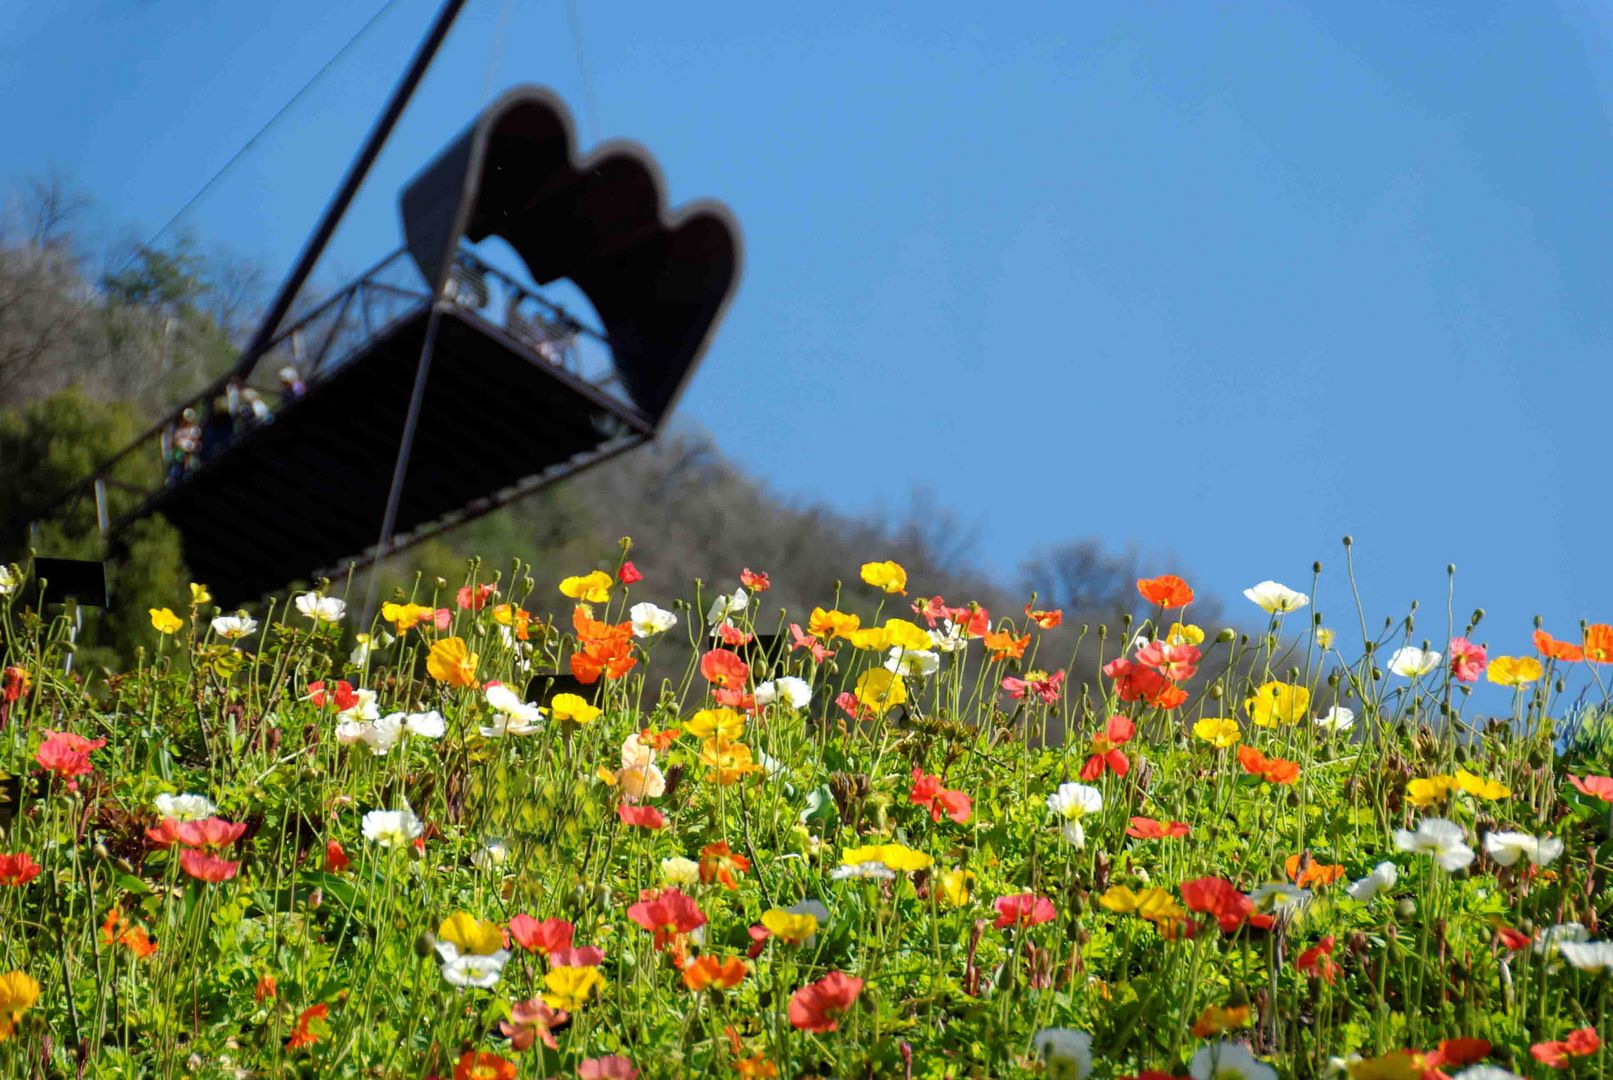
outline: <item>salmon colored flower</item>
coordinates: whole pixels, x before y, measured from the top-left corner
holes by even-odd
[[[831,1032],[837,1029],[839,1020],[855,1003],[864,984],[863,980],[832,970],[827,976],[796,991],[789,1000],[788,1015],[790,1023],[797,1029],[819,1033]]]
[[[1190,834],[1189,823],[1178,821],[1164,822],[1144,816],[1132,816],[1126,835],[1141,839],[1163,839],[1184,837]]]
[[[93,771],[89,754],[107,744],[105,739],[87,739],[69,732],[62,732],[46,729],[44,738],[35,754],[35,760],[44,769],[67,781],[66,787],[71,791],[77,791],[76,777],[86,775]]]
[[[485,583],[478,586],[465,585],[457,591],[456,598],[457,605],[461,610],[481,611],[486,604],[496,593],[496,586],[492,583]]]
[[[540,921],[522,912],[512,917],[507,925],[510,937],[525,950],[546,955],[572,946],[574,927],[572,923],[558,918],[552,918]]]
[[[624,803],[617,806],[617,816],[622,823],[629,826],[638,827],[652,831],[662,829],[666,823],[666,817],[654,807]]]
[[[1315,945],[1299,954],[1295,961],[1295,969],[1303,974],[1323,980],[1329,984],[1334,983],[1340,970],[1332,958],[1335,941],[1333,935],[1326,935]]]
[[[1588,1026],[1570,1033],[1566,1040],[1535,1043],[1529,1050],[1532,1057],[1551,1068],[1561,1069],[1570,1066],[1572,1057],[1586,1057],[1594,1054],[1601,1048],[1602,1042],[1594,1026]]]
[[[1613,802],[1613,777],[1598,775],[1588,775],[1583,778],[1577,776],[1569,775],[1570,782],[1582,794],[1609,802]]]
[[[658,949],[664,949],[680,936],[685,935],[706,924],[707,919],[694,900],[676,888],[648,894],[627,909],[627,916],[642,928],[652,932],[654,943]]]
[[[907,573],[901,565],[893,561],[887,560],[882,562],[872,562],[863,564],[860,571],[863,582],[882,590],[888,594],[906,594]]]
[[[912,784],[909,794],[909,803],[928,808],[933,821],[939,822],[944,815],[960,824],[967,824],[972,812],[972,800],[965,792],[943,788],[940,777],[927,774],[916,765],[912,771]]]
[[[0,885],[11,887],[19,887],[27,884],[41,873],[42,869],[28,853],[0,854]]]
[[[700,669],[703,676],[717,689],[745,686],[750,677],[750,670],[745,661],[732,651],[725,649],[713,649],[701,658]]]
[[[155,953],[158,947],[143,927],[125,918],[118,906],[113,905],[100,929],[100,938],[103,945],[118,945],[127,949],[137,958],[142,959]]]
[[[1240,747],[1237,752],[1240,764],[1249,773],[1260,777],[1263,782],[1281,785],[1293,784],[1298,778],[1300,769],[1296,762],[1274,757],[1269,758],[1253,747],[1245,745]]]
[[[1118,776],[1125,776],[1129,770],[1129,760],[1126,754],[1119,748],[1134,737],[1136,730],[1134,722],[1122,715],[1114,715],[1108,719],[1103,730],[1094,736],[1090,754],[1079,774],[1080,779],[1090,782],[1103,774],[1106,769]]]
[[[500,1032],[511,1040],[511,1048],[518,1052],[525,1052],[538,1040],[551,1050],[559,1050],[553,1034],[554,1029],[564,1024],[570,1018],[566,1011],[552,1009],[540,996],[511,1004],[510,1019],[499,1021]]]
[[[470,652],[464,640],[458,637],[447,637],[433,643],[427,657],[427,672],[433,679],[457,687],[469,687],[476,684],[476,672],[479,661],[478,654]]]
[[[1196,674],[1202,653],[1196,646],[1185,644],[1175,645],[1159,641],[1153,641],[1137,650],[1134,656],[1135,663],[1154,670],[1171,681],[1179,683],[1191,678]]]
[[[235,878],[241,863],[228,861],[196,849],[188,848],[180,854],[179,863],[186,874],[195,879],[209,883],[219,883]]]
[[[613,1054],[581,1061],[578,1066],[578,1080],[635,1080],[641,1074],[628,1057]]]
[[[1613,662],[1613,625],[1603,624],[1591,624],[1585,628],[1583,652],[1584,658],[1587,662],[1600,664]]]
[[[823,663],[833,656],[834,652],[826,648],[816,636],[803,632],[799,624],[789,623],[791,638],[790,650],[807,649],[811,654],[815,663]]]
[[[453,1080],[515,1080],[517,1073],[516,1064],[494,1053],[466,1050],[454,1067]]]
[[[1179,887],[1184,902],[1189,910],[1212,916],[1224,933],[1232,933],[1255,912],[1254,905],[1250,898],[1224,878],[1208,876],[1181,883]]]
[[[1450,640],[1448,649],[1453,677],[1460,683],[1469,684],[1476,682],[1484,672],[1489,663],[1487,653],[1484,647],[1474,644],[1464,637],[1458,637]]]
[[[298,1017],[293,1030],[286,1044],[289,1049],[296,1049],[315,1045],[328,1033],[325,1029],[325,1021],[328,1015],[328,1006],[322,1003],[306,1008]]]
[[[1028,928],[1048,922],[1056,917],[1056,909],[1049,899],[1030,892],[1000,897],[992,905],[999,915],[993,926],[998,929],[1017,928]]]
[[[759,572],[753,571],[747,567],[740,573],[740,581],[742,585],[753,593],[763,592],[770,588],[771,583],[769,576],[766,572]]]
[[[993,661],[1001,661],[1009,659],[1021,659],[1031,640],[1030,635],[1026,634],[1016,639],[1010,631],[1004,631],[989,631],[983,635],[983,642]]]
[[[1155,670],[1121,657],[1105,665],[1102,670],[1105,675],[1114,680],[1116,693],[1122,702],[1144,700],[1149,704],[1164,710],[1174,709],[1186,701],[1188,696],[1187,691],[1176,685]]]
[[[698,957],[682,970],[682,979],[686,987],[692,991],[699,992],[710,989],[726,990],[731,989],[744,979],[747,971],[743,961],[737,957],[731,957],[722,962],[709,953]]]
[[[1057,703],[1066,677],[1065,671],[1061,669],[1051,675],[1039,670],[1028,671],[1023,679],[1006,675],[1000,684],[1012,699],[1022,699],[1029,693],[1034,695],[1045,704],[1051,705]]]
[[[1582,648],[1565,641],[1559,641],[1543,630],[1538,629],[1533,632],[1533,642],[1537,651],[1547,658],[1571,662],[1581,661],[1585,658]]]
[[[750,862],[746,857],[731,850],[726,842],[716,842],[701,848],[699,864],[701,882],[709,884],[715,881],[727,890],[734,890],[738,888],[737,878],[750,870]]]
[[[1158,577],[1137,580],[1137,588],[1142,597],[1151,604],[1163,608],[1183,608],[1193,601],[1194,593],[1190,586],[1180,577],[1166,574]]]
[[[0,699],[8,703],[17,701],[28,692],[31,685],[31,677],[25,669],[15,666],[6,666],[0,677]]]

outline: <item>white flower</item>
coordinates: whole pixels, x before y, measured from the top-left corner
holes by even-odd
[[[447,982],[457,987],[471,987],[487,989],[497,984],[510,954],[506,949],[488,955],[478,955],[472,954],[456,955],[443,964],[442,973]],[[451,944],[447,947],[453,949]]]
[[[373,722],[379,718],[377,695],[375,691],[361,688],[354,691],[356,701],[354,705],[337,713],[337,719],[344,722],[357,721]]]
[[[1519,1075],[1499,1066],[1479,1063],[1472,1065],[1454,1075],[1454,1080],[1524,1080]]]
[[[308,618],[317,622],[332,624],[338,623],[345,617],[346,605],[342,599],[333,597],[323,597],[316,593],[310,592],[296,597],[294,602],[299,612]]]
[[[0,596],[7,596],[13,593],[20,587],[21,579],[13,570],[11,566],[4,564],[0,564]]]
[[[1600,973],[1613,968],[1613,941],[1589,941],[1583,942],[1565,941],[1559,945],[1559,953],[1568,963],[1577,969],[1594,973]]]
[[[692,887],[699,882],[699,865],[695,861],[681,857],[671,857],[662,860],[661,865],[662,878],[669,886]]]
[[[155,808],[160,816],[180,821],[198,821],[211,817],[216,811],[216,807],[206,796],[194,794],[159,794],[154,801]]]
[[[1356,721],[1355,713],[1351,709],[1341,706],[1333,706],[1325,714],[1317,718],[1315,722],[1320,727],[1333,733],[1341,733],[1352,729]]]
[[[1438,667],[1443,655],[1438,651],[1406,646],[1397,649],[1389,661],[1388,668],[1393,674],[1409,678],[1416,678],[1428,673]]]
[[[1546,956],[1558,949],[1563,943],[1577,943],[1589,941],[1589,932],[1581,923],[1571,922],[1551,926],[1538,931],[1533,946],[1533,951],[1538,955]]]
[[[1529,834],[1515,831],[1493,831],[1486,834],[1483,844],[1487,853],[1497,864],[1509,867],[1526,857],[1530,863],[1546,867],[1563,853],[1565,843],[1558,837],[1537,838]]]
[[[1474,851],[1462,842],[1465,834],[1460,825],[1445,818],[1422,818],[1415,832],[1402,829],[1396,831],[1394,838],[1397,848],[1406,852],[1431,855],[1442,868],[1449,872],[1454,872],[1468,866],[1475,857]]]
[[[368,635],[360,634],[354,648],[349,654],[349,662],[352,666],[363,668],[367,663],[371,649],[371,642]]]
[[[1082,783],[1066,782],[1046,798],[1046,805],[1060,820],[1062,837],[1072,846],[1078,848],[1084,846],[1085,837],[1080,818],[1087,814],[1099,812],[1102,807],[1102,796],[1098,789]]]
[[[794,676],[787,676],[761,683],[756,686],[754,695],[757,706],[765,706],[780,700],[791,709],[800,710],[808,706],[811,699],[811,687],[805,680]]]
[[[1280,910],[1293,905],[1297,910],[1309,902],[1313,896],[1312,892],[1287,883],[1273,882],[1260,885],[1247,895],[1258,911],[1264,912]]]
[[[437,739],[445,734],[446,727],[444,718],[435,710],[421,713],[409,713],[403,725],[408,734],[429,739]]]
[[[487,703],[496,711],[491,726],[483,726],[478,729],[484,737],[495,738],[507,735],[525,735],[534,733],[539,730],[538,723],[543,713],[542,708],[534,704],[522,702],[519,696],[503,684],[489,685],[484,692]]]
[[[970,640],[964,627],[949,620],[943,620],[942,629],[927,631],[936,650],[948,654],[965,650]]]
[[[1244,590],[1244,596],[1270,614],[1283,614],[1306,606],[1310,599],[1308,595],[1298,592],[1272,580],[1266,580],[1253,587]]]
[[[394,712],[378,719],[369,727],[363,738],[375,755],[384,755],[405,735],[404,714],[400,712]]]
[[[799,902],[787,909],[789,913],[812,915],[818,922],[820,927],[827,924],[830,914],[828,908],[820,902],[812,899],[807,899]],[[811,937],[807,942],[811,944]]]
[[[639,602],[628,609],[634,635],[640,638],[647,638],[672,629],[678,622],[677,615],[648,602]]]
[[[1086,1080],[1092,1070],[1092,1036],[1086,1032],[1065,1028],[1043,1028],[1035,1034],[1032,1045],[1035,1052],[1043,1058],[1045,1075],[1050,1080]]]
[[[921,650],[908,650],[897,647],[890,650],[889,656],[884,665],[886,669],[903,676],[919,678],[931,676],[939,669],[941,657],[939,651]]]
[[[626,801],[636,802],[644,798],[658,798],[664,794],[666,786],[664,776],[659,768],[651,763],[624,768],[618,775],[618,784]]]
[[[1358,901],[1369,901],[1379,894],[1392,888],[1398,880],[1398,870],[1392,862],[1385,861],[1378,864],[1368,875],[1351,883],[1346,890],[1349,896]]]
[[[336,737],[339,744],[343,746],[349,746],[368,741],[368,735],[372,727],[368,722],[354,721],[345,721],[338,724],[336,730]]]
[[[714,625],[724,622],[730,615],[737,614],[746,610],[749,600],[747,593],[742,587],[730,595],[718,595],[708,610],[706,621]]]
[[[237,640],[253,633],[258,627],[258,621],[244,613],[228,616],[217,616],[211,620],[211,628],[214,634],[227,640]]]
[[[471,857],[473,864],[479,868],[485,869],[501,865],[508,859],[508,845],[504,839],[494,836],[484,837],[482,847],[473,853]]]
[[[838,866],[831,871],[830,876],[832,880],[843,880],[856,878],[889,880],[895,877],[895,873],[879,861],[868,861],[856,864]]]
[[[622,769],[639,768],[649,765],[653,761],[655,752],[653,748],[644,744],[641,740],[638,732],[632,732],[624,739],[621,750],[620,760]]]
[[[362,821],[362,830],[365,838],[385,847],[406,847],[423,834],[423,825],[405,802],[401,809],[393,811],[375,810],[366,813]]]
[[[1278,1074],[1274,1068],[1261,1062],[1243,1043],[1221,1041],[1199,1048],[1189,1062],[1189,1072],[1193,1080],[1277,1080]]]

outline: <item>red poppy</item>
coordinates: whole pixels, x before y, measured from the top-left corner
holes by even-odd
[[[947,617],[947,608],[942,597],[938,595],[931,598],[918,598],[912,602],[911,608],[914,613],[924,618],[929,628],[934,628],[939,621]]]
[[[798,990],[792,995],[788,1007],[788,1019],[796,1029],[819,1033],[831,1032],[837,1029],[839,1019],[856,1001],[864,984],[863,980],[832,970],[827,976]]]
[[[750,671],[745,662],[735,653],[726,649],[713,649],[701,658],[700,667],[701,673],[714,687],[719,689],[737,686],[743,687],[750,677]]]
[[[309,699],[316,706],[323,707],[330,701],[341,712],[355,707],[359,702],[358,694],[347,680],[339,680],[328,690],[325,682],[321,680],[308,683]]]
[[[1282,785],[1293,784],[1299,776],[1299,765],[1295,762],[1275,757],[1269,758],[1251,746],[1243,745],[1237,749],[1238,760],[1246,772],[1260,777],[1263,782]]]
[[[0,678],[0,699],[8,703],[17,701],[28,691],[30,684],[30,679],[26,670],[15,666],[6,666]]]
[[[751,571],[748,567],[741,571],[740,578],[741,584],[754,593],[763,592],[770,588],[771,583],[768,573]]]
[[[264,974],[258,980],[255,986],[254,993],[255,1001],[260,1004],[266,1000],[275,998],[278,992],[277,981],[272,974]]]
[[[1440,1041],[1436,1049],[1423,1055],[1425,1080],[1432,1080],[1431,1074],[1438,1077],[1438,1071],[1446,1066],[1460,1066],[1474,1063],[1484,1058],[1491,1052],[1492,1044],[1483,1038],[1459,1037]]]
[[[1190,827],[1187,822],[1173,821],[1167,823],[1147,817],[1135,816],[1130,818],[1130,825],[1126,831],[1127,835],[1141,839],[1161,839],[1185,837],[1190,834]]]
[[[177,843],[192,848],[220,847],[230,844],[243,835],[246,828],[245,823],[234,823],[218,818],[211,818],[200,821],[180,821],[170,818],[163,818],[157,826],[146,829],[148,839],[160,845],[171,846]]]
[[[939,822],[946,815],[959,824],[967,823],[972,813],[972,799],[962,791],[947,789],[942,786],[940,777],[927,774],[915,766],[912,771],[912,785],[909,795],[910,803],[925,807],[929,810],[933,821]]]
[[[1194,600],[1193,590],[1181,577],[1166,574],[1158,577],[1137,580],[1137,588],[1142,597],[1151,604],[1163,608],[1183,608]]]
[[[624,824],[656,831],[666,825],[666,818],[659,810],[649,806],[622,803],[617,808],[618,819]]]
[[[46,729],[44,739],[36,752],[35,760],[44,769],[67,781],[68,790],[77,791],[76,777],[88,774],[94,770],[88,755],[106,744],[105,738],[90,740],[69,732],[60,732]]]
[[[42,869],[28,853],[0,854],[0,885],[15,887],[24,885],[31,881],[41,873]]]
[[[468,585],[461,587],[456,594],[456,604],[463,610],[480,611],[492,596],[496,595],[496,585],[489,583],[474,587]]]
[[[1181,883],[1179,887],[1184,903],[1190,910],[1213,916],[1224,933],[1234,932],[1254,911],[1253,902],[1230,882],[1221,878],[1209,876]]]
[[[1020,894],[1000,897],[993,904],[999,915],[993,926],[998,929],[1006,929],[1011,927],[1028,928],[1048,922],[1055,918],[1056,911],[1051,901],[1034,893],[1029,892]]]
[[[571,948],[574,932],[573,924],[562,919],[552,918],[540,921],[529,915],[522,913],[511,918],[508,927],[511,938],[525,950],[547,955],[557,950]]]
[[[1124,752],[1118,748],[1134,737],[1136,730],[1134,722],[1122,715],[1114,715],[1109,718],[1103,730],[1094,736],[1090,754],[1079,774],[1081,779],[1089,782],[1098,778],[1107,769],[1122,777],[1129,772],[1129,760]]]
[[[700,853],[699,866],[700,880],[709,885],[714,880],[730,891],[738,888],[737,875],[742,875],[750,869],[750,862],[746,857],[731,851],[727,842],[718,842],[704,846]]]
[[[1152,641],[1135,652],[1135,662],[1158,673],[1173,682],[1182,682],[1196,674],[1202,654],[1197,647],[1185,644],[1171,645],[1158,641]]]
[[[1295,961],[1295,969],[1303,974],[1313,977],[1319,977],[1330,985],[1335,981],[1340,970],[1331,958],[1335,941],[1333,935],[1326,935],[1315,945],[1299,954]]]
[[[1600,799],[1604,801],[1613,802],[1613,777],[1598,775],[1588,775],[1583,778],[1572,775],[1568,776],[1572,785],[1583,794]]]
[[[1155,707],[1165,710],[1174,709],[1186,701],[1188,696],[1187,692],[1153,669],[1133,662],[1124,658],[1117,658],[1102,668],[1104,674],[1114,680],[1116,693],[1122,702],[1142,700]]]
[[[329,1013],[327,1005],[320,1003],[306,1009],[299,1015],[292,1033],[287,1042],[287,1047],[293,1049],[315,1045],[321,1037],[321,1031],[313,1027],[316,1021],[323,1022]]]
[[[643,580],[643,576],[633,562],[626,560],[619,569],[617,575],[618,581],[624,585],[631,585]]]
[[[1026,616],[1040,628],[1046,630],[1057,628],[1063,622],[1063,614],[1061,609],[1040,610],[1033,610],[1028,602],[1025,608]]]
[[[656,948],[664,948],[680,935],[688,934],[706,923],[706,918],[694,900],[674,887],[657,893],[649,893],[627,909],[628,917],[643,928],[653,933]]]
[[[1572,662],[1584,660],[1584,652],[1582,648],[1565,641],[1559,641],[1543,630],[1538,628],[1533,635],[1533,643],[1537,651],[1548,658]]]
[[[1514,928],[1504,925],[1497,928],[1496,935],[1502,945],[1511,951],[1517,951],[1529,946],[1532,940],[1529,934]]]
[[[556,948],[548,953],[546,958],[550,968],[569,967],[597,967],[603,964],[605,957],[603,950],[594,946]]]
[[[193,848],[188,848],[181,853],[179,861],[184,872],[193,878],[210,883],[219,883],[235,878],[241,864],[223,859]]]
[[[466,1050],[454,1067],[453,1080],[515,1080],[517,1069],[516,1064],[492,1052],[481,1052]]]
[[[351,864],[351,860],[346,854],[341,844],[333,839],[327,842],[326,849],[326,871],[333,873],[340,873],[346,870]]]

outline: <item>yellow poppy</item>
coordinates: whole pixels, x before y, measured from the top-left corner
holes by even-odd
[[[1489,681],[1499,685],[1514,687],[1521,687],[1537,681],[1543,676],[1544,670],[1542,664],[1532,657],[1497,656],[1489,665],[1486,674]]]
[[[212,597],[206,585],[192,582],[189,585],[192,606],[197,606],[210,602]]]
[[[745,720],[743,715],[731,708],[721,707],[713,709],[704,709],[697,712],[685,723],[684,728],[688,734],[700,739],[717,739],[723,741],[731,741],[739,739],[743,733]]]
[[[1193,727],[1194,736],[1218,748],[1230,747],[1241,740],[1241,731],[1235,719],[1219,717],[1205,717],[1196,722]]]
[[[773,935],[793,944],[801,944],[814,935],[818,929],[817,917],[809,913],[794,913],[775,908],[764,913],[761,918],[761,925]]]
[[[837,610],[826,611],[820,607],[814,609],[809,619],[808,628],[810,634],[828,640],[840,637],[847,637],[860,627],[860,617],[855,614],[844,613]]]
[[[882,717],[889,709],[906,701],[907,696],[904,683],[900,677],[887,669],[882,667],[865,670],[859,677],[853,693],[859,703]]]
[[[544,976],[545,992],[541,995],[551,1008],[574,1012],[583,1005],[597,992],[604,988],[605,980],[596,967],[562,966],[551,969]]]
[[[1466,793],[1476,798],[1488,801],[1492,801],[1509,797],[1511,793],[1509,788],[1498,781],[1478,776],[1458,768],[1454,779],[1457,785]]]
[[[567,577],[559,583],[559,592],[572,599],[588,603],[603,603],[608,600],[613,578],[602,570],[596,570],[586,575]]]
[[[589,724],[602,714],[602,710],[588,702],[579,695],[568,693],[556,694],[549,706],[552,717],[558,720],[569,721],[581,725]]]
[[[1256,725],[1263,727],[1296,724],[1308,715],[1311,695],[1308,688],[1272,681],[1261,685],[1245,703],[1245,708]]]
[[[170,608],[149,608],[152,627],[162,634],[170,635],[176,632],[185,624]]]
[[[882,590],[888,594],[906,594],[907,576],[905,569],[894,561],[888,561],[864,563],[861,568],[861,577],[864,582]]]
[[[37,981],[21,970],[15,970],[0,976],[0,1043],[9,1038],[13,1032],[16,1022],[20,1020],[24,1012],[33,1007],[39,997],[40,987]]]
[[[1425,808],[1443,803],[1458,784],[1456,778],[1448,775],[1436,775],[1431,777],[1414,779],[1407,783],[1406,795],[1409,802],[1418,807]]]
[[[452,943],[463,953],[479,955],[491,955],[504,948],[503,936],[498,924],[489,920],[480,920],[466,912],[458,911],[446,918],[438,928],[437,936],[440,940]]]
[[[941,873],[935,878],[935,892],[945,903],[952,907],[962,907],[970,902],[972,885],[975,875],[971,872],[958,867]]]
[[[450,637],[439,640],[432,645],[427,660],[427,670],[432,678],[456,687],[466,687],[475,685],[479,655],[470,652],[464,640],[458,637]]]

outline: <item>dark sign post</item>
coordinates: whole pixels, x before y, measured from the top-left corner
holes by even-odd
[[[35,557],[32,567],[34,586],[38,591],[42,605],[65,607],[72,603],[73,619],[69,640],[74,646],[82,625],[82,610],[86,607],[105,609],[109,606],[105,567],[101,561]],[[69,652],[64,663],[64,673],[71,674],[74,653]]]

